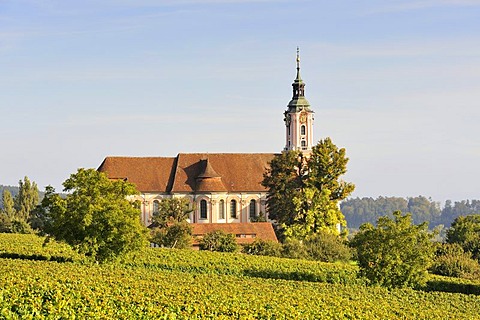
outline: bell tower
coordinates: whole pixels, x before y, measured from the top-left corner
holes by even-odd
[[[313,144],[313,127],[314,113],[311,109],[309,103],[305,97],[305,84],[301,78],[300,73],[300,60],[299,49],[297,46],[297,54],[296,59],[297,71],[295,80],[292,84],[293,90],[293,96],[288,105],[287,109],[284,113],[284,119],[286,127],[286,143],[284,151],[293,150],[299,150],[306,154],[311,152]]]

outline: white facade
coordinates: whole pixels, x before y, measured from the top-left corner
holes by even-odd
[[[226,193],[210,194],[166,194],[144,193],[140,195],[132,197],[132,200],[136,200],[140,201],[142,214],[141,218],[143,223],[147,226],[152,222],[153,215],[159,202],[166,198],[188,198],[194,209],[190,214],[188,222],[193,223],[241,223],[250,222],[255,218],[262,214],[267,218],[266,201],[266,193],[261,192],[259,193],[242,193],[230,194]]]

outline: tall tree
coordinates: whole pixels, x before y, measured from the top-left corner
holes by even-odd
[[[122,180],[109,180],[105,174],[92,169],[85,169],[81,168],[63,183],[64,191],[70,193],[63,199],[52,187],[48,187],[42,203],[45,213],[45,232],[57,240],[66,242],[78,251],[92,257],[98,261],[112,260],[116,257],[140,248],[146,244],[147,230],[140,222],[140,210],[138,204],[129,201],[127,197],[138,193],[134,185]]]
[[[13,219],[16,215],[16,211],[14,207],[15,206],[14,201],[14,199],[8,189],[4,189],[2,195],[3,206],[2,213],[6,215],[9,219]]]
[[[354,189],[354,185],[340,180],[340,176],[346,173],[346,167],[348,160],[344,148],[339,149],[332,142],[330,138],[326,138],[313,147],[311,153],[308,158],[298,151],[287,151],[276,157],[270,163],[270,167],[264,175],[263,185],[268,189],[267,202],[270,218],[276,220],[283,236],[305,239],[320,230],[338,234],[339,225],[346,225],[345,218],[338,208],[338,201],[345,199]]]
[[[29,178],[25,176],[23,182],[21,179],[19,182],[19,192],[15,198],[15,208],[17,213],[17,217],[25,221],[29,219],[31,211],[39,204],[39,195],[37,186],[35,182],[30,182]]]
[[[349,196],[354,191],[355,187],[354,184],[346,182],[340,179],[340,176],[344,175],[347,171],[347,164],[349,160],[346,156],[346,150],[343,148],[339,148],[327,137],[312,148],[311,154],[307,161],[307,175],[306,184],[311,187],[320,190],[326,189],[330,191],[330,199],[336,201],[342,200]]]
[[[269,218],[275,220],[280,227],[282,224],[289,225],[294,224],[295,218],[296,207],[293,200],[295,196],[300,193],[303,185],[302,177],[304,176],[304,168],[300,151],[288,151],[280,154],[271,160],[269,167],[264,174],[264,179],[262,183],[268,190],[267,199],[267,203],[269,214]]]

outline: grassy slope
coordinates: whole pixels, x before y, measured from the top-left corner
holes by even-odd
[[[264,257],[253,257],[237,254],[225,254],[172,250],[147,249],[143,254],[131,257],[122,264],[98,265],[83,263],[80,257],[61,244],[52,243],[45,247],[40,246],[43,240],[34,236],[8,235],[0,234],[0,254],[22,254],[23,259],[0,259],[0,298],[0,318],[13,318],[31,315],[35,318],[74,317],[86,318],[97,317],[130,319],[135,318],[164,318],[168,319],[211,318],[316,319],[320,318],[357,319],[476,319],[480,308],[480,296],[437,292],[428,293],[406,289],[389,291],[382,288],[366,287],[350,277],[355,267]],[[54,257],[66,256],[77,262],[33,261],[39,257]],[[289,279],[310,274],[304,281],[275,279],[269,277]]]

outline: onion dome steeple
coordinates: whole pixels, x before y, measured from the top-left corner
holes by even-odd
[[[291,100],[288,105],[288,112],[292,112],[304,110],[309,111],[310,109],[310,105],[304,95],[305,93],[305,84],[301,78],[300,73],[300,60],[299,49],[297,46],[297,54],[296,59],[297,71],[295,80],[292,84],[293,90],[293,96]]]
[[[299,50],[297,46],[297,53],[296,60],[297,72],[296,77],[292,85],[293,89],[293,96],[288,105],[287,109],[284,113],[284,119],[286,127],[286,144],[284,150],[299,150],[306,154],[307,154],[312,150],[313,142],[313,111],[310,109],[310,105],[304,96],[305,92],[305,84],[300,75],[300,61]]]

